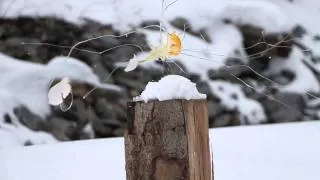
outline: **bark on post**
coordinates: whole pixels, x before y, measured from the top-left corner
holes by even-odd
[[[211,165],[209,145],[207,105],[206,100],[170,100],[168,101],[156,101],[147,103],[141,102],[128,102],[128,109],[129,120],[128,129],[125,134],[125,146],[126,174],[127,180],[211,180]]]

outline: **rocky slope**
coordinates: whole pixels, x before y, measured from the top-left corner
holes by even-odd
[[[70,111],[64,112],[53,106],[51,116],[41,118],[22,105],[14,109],[14,113],[22,124],[35,131],[45,131],[53,134],[55,138],[62,141],[92,138],[122,136],[127,121],[126,102],[132,97],[138,95],[149,81],[158,80],[166,74],[180,74],[187,77],[197,84],[200,92],[208,94],[210,127],[215,127],[256,124],[248,119],[253,119],[259,112],[251,112],[242,115],[238,108],[228,108],[223,105],[221,97],[212,88],[208,82],[202,81],[199,74],[188,72],[184,67],[184,72],[175,66],[158,63],[158,66],[151,66],[147,68],[139,67],[136,71],[125,73],[120,70],[115,72],[106,80],[107,76],[116,68],[119,62],[125,62],[135,53],[139,52],[139,49],[133,46],[125,46],[111,50],[102,54],[96,54],[78,50],[83,49],[100,52],[106,49],[125,44],[135,44],[142,47],[144,51],[150,50],[144,33],[134,33],[125,37],[115,38],[103,38],[82,44],[70,55],[89,65],[100,80],[123,88],[123,91],[117,92],[99,89],[83,100],[83,96],[92,89],[92,85],[81,82],[72,81],[74,93],[74,102]],[[264,37],[264,43],[256,45],[261,35],[261,28],[250,25],[244,25],[225,19],[223,23],[235,25],[240,31],[243,38],[243,45],[249,57],[245,63],[242,57],[229,57],[227,61],[227,67],[211,70],[206,73],[210,79],[216,81],[224,81],[240,85],[245,97],[255,100],[262,105],[267,118],[256,123],[274,123],[299,121],[318,118],[318,105],[315,96],[306,93],[282,92],[275,86],[275,82],[282,85],[288,84],[295,80],[297,72],[290,69],[282,69],[278,72],[271,74],[270,65],[271,61],[289,61],[293,50],[304,52],[304,59],[311,58],[312,61],[305,61],[305,67],[319,80],[319,71],[311,66],[319,61],[308,51],[303,50],[308,49],[296,40],[307,32],[299,25],[287,32],[268,34]],[[111,25],[103,25],[88,19],[83,25],[76,25],[57,18],[49,17],[32,18],[28,17],[20,17],[15,19],[0,19],[0,52],[26,61],[44,64],[57,55],[68,55],[70,45],[83,40],[105,34],[119,35],[121,33]],[[213,41],[203,28],[199,31],[189,28],[186,32],[209,42]],[[240,100],[239,94],[233,93],[221,86],[217,90],[227,95],[233,101]],[[184,29],[187,19],[179,17],[170,23],[177,28]],[[156,21],[141,22],[141,26],[159,23]],[[10,118],[4,113],[3,118],[7,124],[11,122]],[[25,145],[29,145],[33,142],[25,142]],[[27,44],[31,42],[44,44]],[[264,50],[272,47],[270,51]],[[315,36],[314,41],[319,40]],[[183,64],[179,64],[183,69]],[[260,74],[264,75],[264,79]]]

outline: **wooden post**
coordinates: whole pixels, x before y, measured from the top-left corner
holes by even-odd
[[[125,134],[125,146],[126,174],[127,180],[211,180],[211,165],[209,145],[208,125],[207,100],[169,100],[167,101],[156,101],[147,103],[141,102],[128,102],[128,113],[129,117],[128,128]]]

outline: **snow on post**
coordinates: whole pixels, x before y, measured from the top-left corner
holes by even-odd
[[[183,77],[175,75],[170,75],[162,78],[159,82],[149,82],[144,90],[139,97],[136,97],[134,101],[128,103],[128,128],[125,134],[125,146],[126,174],[127,180],[143,180],[156,179],[161,180],[174,179],[197,180],[195,179],[211,180],[211,166],[208,131],[208,117],[206,95],[199,93],[194,83]]]
[[[142,101],[147,102],[151,100],[157,100],[161,101],[173,99],[183,99],[187,100],[196,99],[206,99],[206,95],[204,94],[199,93],[196,87],[196,84],[191,82],[190,80],[184,77],[176,75],[169,75],[164,77],[158,82],[149,82],[144,90],[139,97],[134,98],[135,101]]]

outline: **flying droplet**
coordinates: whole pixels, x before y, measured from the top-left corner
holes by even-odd
[[[138,65],[138,61],[136,57],[135,56],[131,59],[130,59],[127,66],[124,70],[126,72],[132,71],[132,70],[136,69],[136,68]]]
[[[72,89],[72,88],[69,82],[70,82],[68,78],[63,78],[62,80],[50,88],[48,94],[48,101],[50,105],[56,106],[60,105],[61,110],[66,110],[70,108],[72,104],[73,99],[72,99],[73,97],[71,97],[71,100],[70,101],[70,96],[72,96]]]

